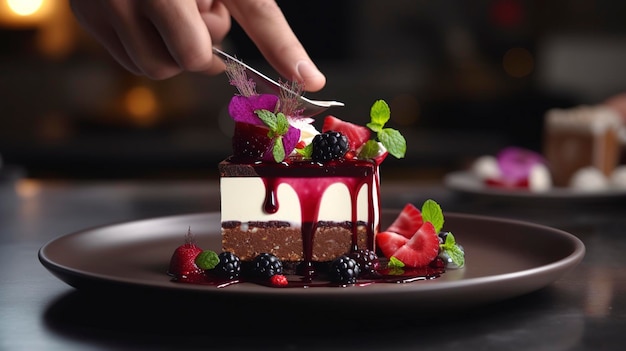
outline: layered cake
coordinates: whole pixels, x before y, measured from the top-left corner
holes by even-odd
[[[588,167],[592,167],[603,173],[605,177],[609,177],[619,162],[621,147],[619,137],[620,130],[622,123],[621,118],[615,110],[601,105],[596,106],[580,106],[568,109],[551,109],[546,113],[544,127],[544,154],[549,164],[555,186],[569,186],[574,175],[579,171]]]
[[[421,210],[408,203],[389,227],[380,231],[380,183],[379,166],[388,155],[402,159],[406,150],[406,141],[398,131],[385,126],[391,115],[390,107],[382,99],[373,103],[370,114],[371,120],[366,126],[360,126],[330,115],[323,118],[320,132],[314,125],[315,120],[302,117],[298,98],[303,88],[296,84],[284,85],[280,95],[257,94],[254,85],[240,65],[226,62],[229,79],[239,92],[231,99],[228,110],[235,123],[232,141],[233,154],[219,164],[221,205],[221,251],[201,250],[190,234],[172,256],[168,272],[177,281],[214,285],[221,287],[243,282],[252,282],[277,287],[296,287],[366,285],[376,282],[400,283],[435,278],[442,274],[446,267],[463,267],[465,255],[451,233],[442,232],[443,214],[438,204],[432,200],[427,201]]]
[[[272,253],[283,261],[330,261],[349,252],[353,247],[374,250],[374,235],[379,229],[379,185],[378,166],[375,162],[367,160],[347,160],[330,162],[324,165],[315,162],[300,160],[275,164],[268,163],[242,164],[228,160],[219,164],[221,180],[221,208],[223,249],[234,253],[244,260],[250,260],[264,252]]]
[[[374,236],[379,229],[380,204],[379,165],[389,153],[402,158],[406,148],[404,139],[397,131],[383,126],[390,117],[390,109],[384,101],[378,100],[372,108],[371,129],[330,116],[324,118],[321,133],[313,125],[313,120],[300,117],[297,99],[300,90],[297,85],[285,86],[285,92],[279,96],[257,94],[238,64],[228,68],[231,84],[238,88],[239,94],[234,96],[229,105],[229,112],[235,123],[232,155],[219,164],[223,250],[231,252],[243,260],[250,260],[262,253],[270,253],[282,261],[326,262],[357,249],[375,250]],[[371,138],[374,131],[382,136],[379,141]]]

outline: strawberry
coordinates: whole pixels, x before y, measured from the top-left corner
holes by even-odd
[[[189,231],[185,238],[185,243],[176,248],[171,258],[168,273],[171,275],[178,277],[185,277],[192,274],[201,273],[202,270],[195,264],[195,259],[203,250],[197,246],[190,231]]]
[[[233,154],[236,159],[240,161],[247,162],[254,161],[262,159],[263,155],[272,147],[272,141],[268,136],[269,129],[267,127],[243,122],[236,122],[234,133],[232,140]]]
[[[349,150],[357,150],[370,139],[371,133],[367,127],[354,124],[340,119],[331,115],[325,117],[321,132],[332,131],[339,132],[348,138]]]
[[[438,255],[439,249],[439,241],[438,236],[434,227],[431,222],[424,222],[424,223],[413,236],[404,245],[394,252],[392,256],[403,262],[407,267],[420,267],[429,265]]]
[[[411,203],[407,203],[403,209],[390,226],[385,230],[392,232],[400,234],[409,239],[413,236],[418,229],[422,226],[423,222],[421,211]]]
[[[404,236],[397,233],[388,231],[376,233],[376,246],[380,249],[384,256],[388,258],[392,256],[397,250],[406,244],[410,240]]]

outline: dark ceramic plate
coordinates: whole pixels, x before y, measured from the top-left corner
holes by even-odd
[[[431,307],[472,306],[514,297],[546,287],[577,265],[583,258],[585,251],[583,243],[573,235],[556,229],[524,222],[462,214],[446,213],[444,229],[453,232],[466,251],[466,267],[458,270],[449,270],[437,279],[406,284],[374,284],[370,286],[297,288],[279,289],[247,283],[220,288],[172,282],[165,272],[174,249],[182,243],[189,227],[195,235],[198,243],[204,249],[220,250],[220,213],[202,213],[149,219],[109,225],[85,230],[54,239],[40,249],[39,258],[42,264],[57,277],[77,289],[102,292],[133,291],[201,296],[206,303],[242,303],[261,298],[267,302],[319,304],[327,308],[347,306],[364,307],[373,310],[382,307],[386,309],[402,306],[402,312]],[[398,211],[385,210],[383,214],[383,227],[394,219]]]

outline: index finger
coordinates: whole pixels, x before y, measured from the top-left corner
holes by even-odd
[[[250,0],[246,1],[236,0],[223,0],[231,14],[257,46],[263,55],[279,73],[288,79],[304,83],[304,89],[308,91],[317,91],[323,88],[326,82],[326,78],[315,65],[289,25],[284,15],[274,0]]]

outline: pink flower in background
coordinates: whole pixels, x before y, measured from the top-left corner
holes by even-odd
[[[514,182],[524,180],[528,178],[532,167],[538,164],[546,164],[546,161],[542,155],[534,151],[518,147],[508,147],[501,150],[496,156],[499,167],[503,178]]]

